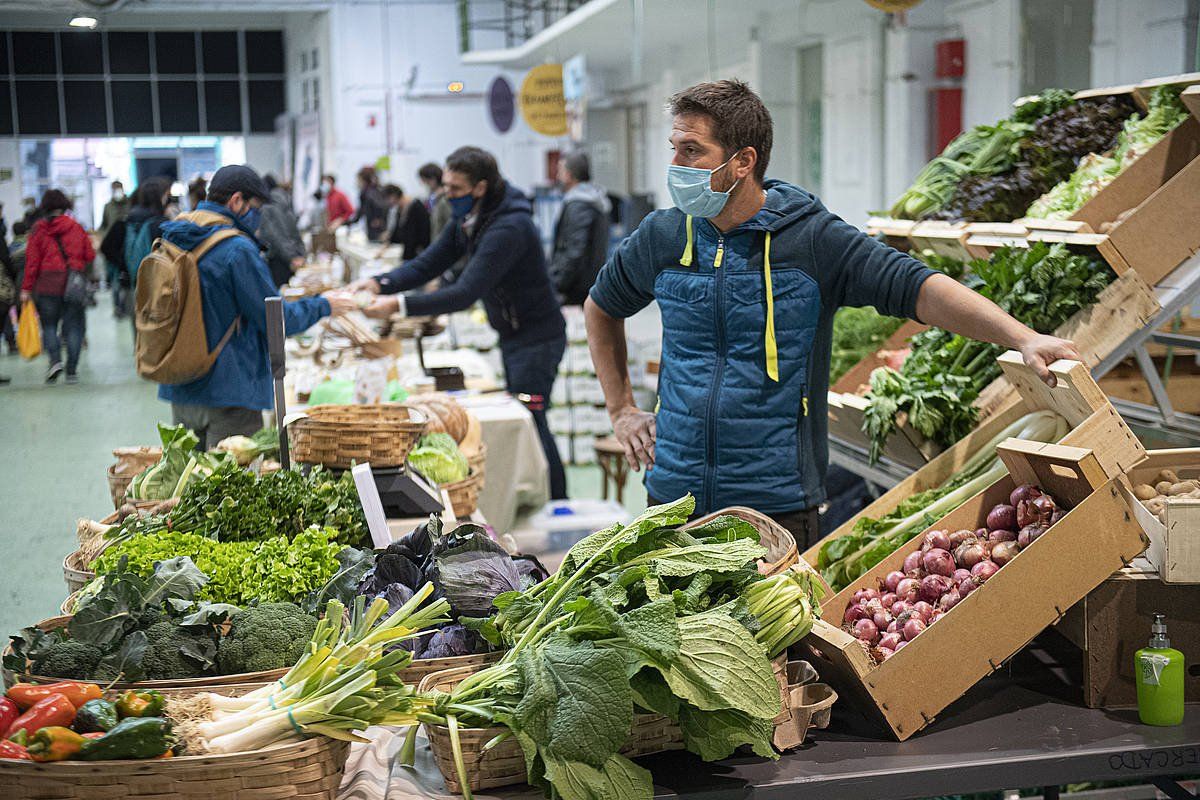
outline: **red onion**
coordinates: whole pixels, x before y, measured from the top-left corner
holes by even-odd
[[[1030,500],[1042,494],[1041,490],[1037,486],[1030,484],[1025,484],[1016,487],[1010,494],[1009,501],[1012,506],[1017,507],[1021,501]]]
[[[857,638],[870,644],[873,644],[879,640],[879,634],[878,629],[872,621],[868,619],[862,619],[854,624],[854,633]]]
[[[982,583],[989,579],[999,570],[999,566],[994,562],[990,560],[986,560],[980,562],[971,569],[972,575]]]
[[[979,541],[974,539],[966,541],[954,552],[954,559],[958,566],[967,569],[971,569],[986,557],[985,549]]]
[[[1017,537],[1017,544],[1023,549],[1028,546],[1045,532],[1046,528],[1035,524],[1026,526],[1022,528]]]
[[[981,541],[986,540],[989,532],[989,529],[985,527],[980,527],[975,530],[974,534],[976,539]]]
[[[887,660],[894,655],[894,650],[889,648],[879,647],[878,649],[882,656],[882,660],[886,661]]]
[[[881,637],[878,646],[882,649],[889,649],[894,651],[899,643],[903,640],[901,633],[897,632],[890,632]]]
[[[870,599],[877,598],[881,595],[878,590],[870,588],[864,588],[855,592],[852,597],[852,602],[864,602]]]
[[[970,573],[969,569],[962,568],[956,569],[951,577],[955,584],[961,583],[962,580],[970,578]]]
[[[1061,509],[1056,509],[1051,515],[1049,522],[1050,525],[1057,523],[1067,512]]]
[[[888,573],[884,580],[884,585],[888,592],[892,593],[896,592],[897,587],[899,583],[905,576],[903,572],[894,570]]]
[[[948,576],[940,575],[930,575],[922,580],[921,587],[921,599],[929,603],[935,603],[944,593],[950,589],[952,582]]]
[[[846,608],[843,620],[845,625],[853,625],[858,621],[867,617],[867,613],[865,608],[860,604],[853,603]]]
[[[881,598],[882,607],[886,610],[890,610],[893,605],[899,600],[898,596],[893,592],[886,592]]]
[[[945,612],[951,609],[961,601],[961,595],[956,586],[952,588],[939,599],[937,607],[939,611]]]
[[[904,640],[900,642],[896,648],[896,652],[904,648],[907,644],[907,640]]]
[[[997,529],[1017,529],[1017,523],[1016,510],[1013,506],[1006,504],[998,504],[987,514],[987,527],[993,531]]]
[[[923,568],[932,576],[951,576],[955,568],[955,563],[950,553],[944,549],[938,548],[932,548],[923,555]],[[924,580],[929,580],[927,576]]]
[[[911,602],[903,600],[899,600],[891,606],[890,610],[894,618],[897,617],[901,614],[912,609],[913,605]]]
[[[1023,501],[1017,506],[1017,519],[1019,527],[1024,527],[1035,523],[1048,526],[1054,513],[1058,509],[1053,499],[1046,495],[1040,495],[1031,499]]]
[[[895,618],[889,624],[886,629],[886,633],[894,633],[900,631],[900,624]]]
[[[912,611],[920,616],[923,622],[929,623],[928,622],[934,610],[933,606],[929,603],[924,601],[919,601],[913,605]]]
[[[946,549],[953,550],[966,541],[966,540],[974,537],[974,531],[963,529],[950,534],[949,538],[951,547]]]
[[[880,609],[874,613],[872,620],[878,630],[884,630],[891,623],[892,619],[889,613]]]
[[[911,641],[917,637],[927,626],[921,619],[913,617],[904,623],[903,630],[904,637],[906,641]]]
[[[912,602],[918,598],[920,587],[920,581],[914,578],[904,578],[898,585],[896,593],[901,600]]]
[[[928,532],[924,535],[921,549],[923,553],[927,552],[932,549],[950,550],[950,542],[948,532],[940,530],[934,530]]]
[[[930,620],[929,625],[931,625],[944,616],[946,612],[941,610],[935,610]]]
[[[919,568],[921,564],[922,554],[920,550],[915,550],[904,559],[902,571],[907,574]]]
[[[1017,537],[1017,533],[1011,530],[1003,529],[998,529],[996,530],[992,530],[989,534],[989,540],[993,543],[1011,541],[1015,541]]]
[[[961,598],[965,598],[979,586],[980,584],[978,579],[972,576],[968,576],[958,584],[957,589]]]
[[[991,558],[997,565],[1002,567],[1010,561],[1019,553],[1020,547],[1015,541],[1010,542],[1001,542],[996,544],[993,548]]]

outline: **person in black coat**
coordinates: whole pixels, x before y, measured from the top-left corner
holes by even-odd
[[[414,316],[430,316],[465,310],[481,299],[489,322],[498,333],[508,392],[529,397],[527,404],[535,420],[549,467],[552,499],[566,498],[565,472],[545,415],[555,378],[566,347],[565,322],[548,274],[540,237],[533,221],[531,200],[501,177],[495,157],[480,148],[464,147],[449,155],[443,183],[455,218],[423,254],[386,274],[357,282],[349,288],[383,294],[364,310],[368,316],[384,318],[397,313]],[[409,292],[436,278],[465,254],[468,263],[458,281],[431,292]]]
[[[559,163],[558,178],[565,191],[562,209],[555,228],[553,252],[549,268],[552,281],[563,305],[582,305],[606,260],[609,240],[609,214],[611,207],[605,191],[591,182],[590,166],[586,154],[576,152],[567,156]]]
[[[389,204],[385,242],[389,245],[401,245],[403,249],[402,254],[402,261],[409,261],[419,255],[429,246],[431,239],[431,225],[430,216],[425,204],[418,199],[407,196],[397,184],[388,184],[383,187],[383,193]],[[386,245],[380,252],[380,257],[386,249]]]

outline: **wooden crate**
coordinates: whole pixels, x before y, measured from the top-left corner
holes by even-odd
[[[965,245],[967,235],[965,223],[953,223],[941,221],[922,221],[915,225],[908,234],[912,249],[917,251],[930,250],[940,255],[965,261],[971,257]]]
[[[1166,387],[1172,406],[1176,411],[1195,415],[1200,414],[1200,367],[1190,354],[1178,353]],[[1100,379],[1099,384],[1109,397],[1153,406],[1155,401],[1142,372],[1133,359],[1127,359]],[[1155,359],[1157,367],[1161,373],[1163,359]]]
[[[929,528],[934,529],[975,529],[984,523],[988,512],[996,503],[1005,502],[1014,486],[1024,483],[1037,484],[1071,510],[995,575],[886,662],[876,665],[855,637],[822,619],[802,642],[822,678],[902,741],[932,722],[940,712],[1001,665],[1105,579],[1144,550],[1146,542],[1116,478],[1110,478],[1092,450],[1009,440],[997,448],[1010,473]],[[924,530],[834,598],[823,615],[825,620],[839,621],[854,592],[879,585],[886,573],[900,568],[906,555],[920,545]],[[917,681],[912,677],[930,664],[937,664],[935,680]]]
[[[910,234],[917,222],[913,220],[896,219],[890,217],[870,216],[867,221],[865,227],[866,232],[872,236],[882,235],[889,246],[906,253],[912,248]]]
[[[830,534],[824,541],[850,534],[859,519],[865,517],[877,519],[895,510],[902,501],[919,492],[942,485],[955,476],[978,450],[1027,413],[1042,410],[1054,411],[1066,420],[1070,429],[1059,444],[1091,449],[1106,475],[1112,477],[1126,473],[1145,458],[1144,448],[1080,362],[1060,361],[1050,366],[1058,384],[1051,390],[1023,362],[1019,354],[1011,351],[999,357],[999,363],[1014,392],[995,413],[968,435],[877,499]],[[820,542],[801,554],[811,564],[817,566],[820,547]],[[826,598],[822,608],[828,608],[832,598]]]
[[[1135,89],[1135,96],[1139,98],[1140,103],[1147,107],[1153,90],[1158,87],[1167,85],[1189,87],[1200,84],[1200,72],[1191,72],[1148,79],[1138,84]]]
[[[1130,567],[1117,572],[1071,608],[1053,629],[1081,650],[1083,702],[1090,708],[1136,706],[1136,686],[1134,674],[1134,652],[1147,645],[1154,613],[1166,613],[1171,646],[1183,652],[1188,666],[1200,663],[1200,585],[1167,585],[1156,574],[1143,572]],[[1185,702],[1200,702],[1200,673],[1187,670],[1184,678]]]
[[[1146,553],[1147,560],[1157,569],[1162,580],[1170,584],[1200,584],[1200,500],[1179,498],[1166,501],[1165,523],[1138,502],[1133,503],[1135,516],[1150,540],[1150,545]],[[1183,479],[1200,478],[1200,448],[1180,448],[1148,451],[1147,458],[1127,474],[1130,484],[1152,483],[1162,469],[1172,469]]]
[[[1138,107],[1139,111],[1145,110],[1147,106],[1145,97],[1137,91],[1139,84],[1123,84],[1115,86],[1090,88],[1078,91],[1073,95],[1073,99],[1080,99],[1102,97],[1111,95],[1118,96],[1129,96]]]
[[[1200,85],[1192,85],[1181,93],[1181,100],[1195,118],[1200,119]]]
[[[1008,223],[971,223],[967,225],[967,237],[964,246],[971,258],[989,258],[995,250],[1005,246],[1018,247],[1026,247],[1030,229],[1019,220]]]

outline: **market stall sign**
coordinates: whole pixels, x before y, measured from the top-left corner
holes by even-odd
[[[495,128],[499,133],[507,133],[512,127],[515,117],[515,98],[512,85],[505,76],[497,76],[490,85],[488,92],[488,107],[490,120]]]
[[[549,136],[561,136],[567,132],[567,126],[561,64],[544,64],[530,70],[522,85],[520,95],[520,107],[523,119],[534,131]]]

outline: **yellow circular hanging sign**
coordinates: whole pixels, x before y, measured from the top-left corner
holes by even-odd
[[[561,136],[567,133],[567,123],[561,64],[543,64],[530,70],[522,84],[519,97],[519,104],[522,117],[534,131],[549,136]]]

